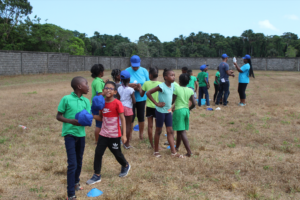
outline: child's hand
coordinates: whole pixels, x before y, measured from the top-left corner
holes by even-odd
[[[72,119],[72,121],[71,119],[69,123],[76,126],[83,126],[77,122],[79,121],[75,119]]]
[[[207,89],[211,88],[210,87],[210,85],[207,85]]]
[[[165,103],[164,102],[160,102],[155,105],[159,107],[164,107],[165,105]]]
[[[125,144],[127,140],[126,135],[123,135],[121,138],[123,144]]]

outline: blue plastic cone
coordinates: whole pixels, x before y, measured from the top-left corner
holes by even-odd
[[[137,124],[138,125],[134,126],[133,130],[135,131],[139,131],[139,125]]]
[[[103,194],[103,192],[96,188],[94,188],[90,190],[91,191],[87,193],[87,196],[90,197],[97,197]]]
[[[170,146],[168,146],[167,149],[170,149]],[[176,148],[176,145],[173,146]]]

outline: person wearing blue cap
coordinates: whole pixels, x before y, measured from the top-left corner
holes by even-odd
[[[229,70],[229,65],[227,64],[228,58],[227,54],[223,54],[222,57],[222,61],[219,66],[220,78],[220,86],[219,91],[216,102],[215,103],[216,105],[220,105],[219,104],[224,92],[224,97],[222,101],[224,106],[227,106],[228,101],[227,100],[227,99],[229,95],[229,86],[230,88],[229,76],[235,77],[233,70]]]
[[[139,83],[142,87],[145,81],[149,81],[149,75],[148,71],[144,68],[140,66],[141,60],[139,56],[135,55],[133,55],[130,60],[131,64],[131,67],[129,67],[125,70],[129,72],[131,77],[130,80],[129,86],[133,88],[135,91],[134,95],[135,93],[136,104],[133,105],[133,113],[134,115],[132,119],[132,124],[131,131],[132,131],[134,120],[136,115],[137,115],[139,126],[139,137],[142,141],[143,139],[144,125],[144,121],[146,101],[147,97],[146,96],[142,97],[141,98],[140,91],[139,93],[140,89]]]
[[[67,170],[67,186],[68,200],[76,200],[75,191],[82,190],[82,188],[79,183],[82,166],[82,162],[85,145],[85,135],[86,137],[85,127],[81,125],[91,125],[91,120],[90,116],[87,124],[84,124],[85,120],[81,122],[82,124],[80,124],[78,120],[75,119],[77,113],[85,109],[87,114],[91,112],[90,100],[82,96],[87,93],[89,92],[89,87],[88,83],[86,79],[82,77],[76,77],[71,80],[71,85],[74,91],[69,95],[64,96],[61,100],[59,104],[56,119],[61,122],[63,122],[62,132],[62,136],[64,137],[67,156],[68,167]],[[85,118],[85,116],[82,117]]]
[[[248,84],[250,80],[249,81],[249,77],[251,77],[255,78],[253,71],[251,60],[251,56],[247,54],[243,57],[243,61],[245,64],[241,67],[239,67],[237,63],[234,63],[234,64],[236,68],[239,73],[239,79],[238,92],[240,97],[240,101],[239,106],[245,106],[246,104],[246,94],[245,92]]]
[[[199,95],[198,106],[201,106],[201,99],[203,98],[203,94],[205,94],[206,101],[206,105],[209,106],[210,106],[209,97],[208,88],[209,90],[210,86],[208,79],[208,75],[207,71],[208,69],[208,65],[205,64],[201,66],[200,67],[201,72],[198,74],[197,78],[199,85]]]

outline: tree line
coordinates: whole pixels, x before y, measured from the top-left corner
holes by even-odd
[[[54,24],[49,24],[45,19],[45,23],[41,23],[41,19],[36,16],[32,19],[28,16],[32,13],[32,6],[28,0],[0,0],[0,50],[7,50],[37,51],[48,52],[54,52],[69,53],[73,55],[115,56],[125,57],[129,57],[136,54],[142,57],[220,57],[224,52],[231,56],[240,57],[249,54],[254,57],[300,57],[300,40],[297,34],[287,32],[280,36],[276,35],[267,36],[262,33],[254,33],[251,29],[245,31],[238,37],[226,37],[220,34],[216,33],[211,34],[202,32],[192,33],[188,36],[181,35],[170,42],[161,42],[157,36],[149,33],[139,37],[138,41],[133,42],[127,37],[120,35],[113,35],[101,34],[97,31],[89,38],[87,34],[76,31],[67,30]]]

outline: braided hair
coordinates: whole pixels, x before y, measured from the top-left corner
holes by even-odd
[[[91,76],[91,77],[95,78],[99,76],[100,73],[104,71],[104,66],[101,64],[97,64],[93,65],[90,71],[92,73]]]
[[[157,78],[158,77],[158,73],[159,71],[157,67],[150,67],[149,70],[149,74],[151,74],[153,78]]]
[[[166,79],[164,77],[167,76],[170,71],[173,71],[171,69],[165,68],[163,72],[163,76],[164,80]]]
[[[121,70],[119,69],[113,69],[111,73],[111,75],[114,81],[116,82],[116,78],[119,74],[120,76]]]
[[[250,78],[252,76],[254,79],[255,77],[253,70],[251,59],[247,59],[248,62],[250,66],[249,75]]]
[[[190,75],[188,73],[184,73],[180,75],[179,78],[179,82],[180,86],[184,86],[184,87],[189,84],[190,79]]]

